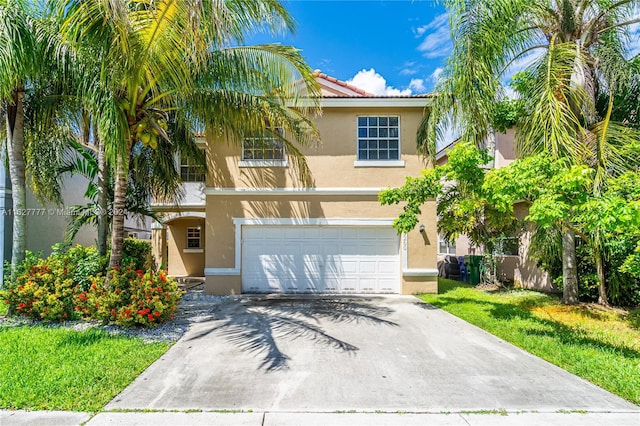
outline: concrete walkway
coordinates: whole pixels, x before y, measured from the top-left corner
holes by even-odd
[[[0,411],[0,426],[73,426],[77,425],[96,426],[216,426],[343,426],[421,426],[425,425],[442,426],[538,426],[542,425],[575,426],[601,426],[605,425],[626,426],[638,426],[640,422],[640,412],[594,413],[454,413],[441,414],[429,413],[290,413],[268,413],[168,412],[104,412],[93,416],[87,413],[51,412]]]
[[[598,425],[640,425],[640,408],[606,391],[519,349],[447,313],[408,296],[314,297],[297,296],[279,297],[234,297],[218,304],[194,302],[189,306],[191,327],[186,335],[98,414],[59,412],[0,411],[0,425],[280,425]]]

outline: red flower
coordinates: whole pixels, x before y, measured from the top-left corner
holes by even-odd
[[[161,315],[160,312],[156,311],[152,314],[156,317],[159,317]]]
[[[135,271],[136,275],[138,276],[142,276],[144,274],[143,270],[139,269]]]
[[[111,312],[111,316],[116,317],[117,313],[115,310],[112,310]]]
[[[154,320],[154,316],[151,314],[150,314],[146,317],[148,317],[149,321],[153,321]]]

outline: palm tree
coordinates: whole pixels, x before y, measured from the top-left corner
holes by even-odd
[[[625,59],[625,28],[640,21],[633,0],[606,2],[594,0],[481,0],[463,1],[449,0],[444,2],[448,8],[454,48],[436,91],[442,94],[436,100],[431,115],[425,119],[419,134],[421,150],[430,157],[434,158],[437,138],[452,124],[460,130],[462,140],[482,145],[491,127],[490,119],[497,100],[503,96],[501,80],[515,63],[523,63],[533,76],[533,88],[524,98],[526,112],[517,123],[516,143],[520,156],[544,152],[555,158],[568,158],[572,164],[590,164],[596,171],[595,193],[601,190],[609,173],[618,173],[628,165],[629,155],[624,148],[634,137],[627,127],[611,120],[611,108],[601,116],[595,108],[597,95],[604,92],[612,102],[616,92],[624,88],[629,71],[628,63]],[[575,256],[575,231],[569,221],[562,224],[562,242],[564,303],[578,303],[578,286]],[[606,292],[600,291],[600,302],[606,303]]]
[[[24,0],[0,0],[0,109],[3,113],[4,123],[0,126],[6,133],[6,145],[14,208],[13,223],[12,266],[18,265],[25,257],[25,217],[23,213],[26,209],[26,177],[24,160],[25,138],[25,96],[38,79],[48,80],[59,64],[63,64],[64,49],[59,49],[48,26],[52,11],[40,2]]]
[[[254,30],[264,23],[272,31],[292,28],[291,18],[276,0],[226,2],[204,1],[195,3],[170,0],[152,2],[131,0],[116,2],[105,0],[81,1],[60,1],[59,10],[64,19],[61,30],[65,43],[80,52],[88,52],[100,62],[99,85],[107,89],[97,98],[90,99],[91,109],[95,114],[100,135],[115,166],[114,208],[110,265],[115,267],[121,261],[127,180],[131,152],[138,143],[155,148],[159,139],[169,139],[166,132],[168,112],[174,110],[179,120],[194,120],[205,116],[204,124],[214,124],[232,133],[263,126],[266,120],[284,126],[296,125],[295,129],[305,127],[298,124],[299,118],[285,105],[285,101],[296,101],[300,92],[316,89],[311,72],[295,49],[282,47],[277,56],[273,50],[262,54],[259,49],[247,51],[229,46],[241,44],[246,32]],[[243,81],[233,75],[236,70],[217,65],[227,73],[211,77],[205,67],[221,57],[217,52],[229,48],[225,58],[239,57],[234,63],[247,65],[242,70],[260,71],[264,76],[246,74]],[[96,93],[94,83],[80,89],[86,100]],[[287,68],[282,63],[294,58]],[[198,80],[209,84],[196,86]],[[295,81],[302,81],[304,85],[295,85]],[[187,100],[195,104],[187,108]]]

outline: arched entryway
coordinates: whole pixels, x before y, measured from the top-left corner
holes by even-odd
[[[203,277],[205,260],[205,214],[200,212],[184,212],[167,216],[161,224],[157,224],[154,228],[154,250],[159,263],[165,263],[169,276],[182,277]]]

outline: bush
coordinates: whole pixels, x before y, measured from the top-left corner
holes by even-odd
[[[74,317],[74,311],[73,296],[75,285],[67,270],[57,264],[55,268],[50,267],[46,260],[41,260],[36,264],[30,266],[28,270],[17,277],[10,285],[8,290],[0,291],[0,296],[9,307],[9,311],[38,320],[55,321],[61,321]]]
[[[184,293],[173,279],[168,279],[164,270],[157,273],[149,270],[145,272],[141,269],[135,270],[131,266],[122,270],[115,268],[108,273],[108,287],[104,278],[95,278],[89,290],[80,292],[75,297],[76,311],[91,318],[124,326],[140,325],[153,327],[165,320],[172,318],[179,300]]]
[[[183,291],[179,289],[175,281],[167,278],[165,271],[156,274],[151,270],[143,270],[152,260],[150,243],[127,238],[125,242],[126,256],[122,259],[130,265],[122,269],[115,269],[108,272],[108,287],[104,276],[109,256],[100,256],[96,248],[78,246],[71,248],[60,244],[53,246],[53,253],[45,259],[39,259],[32,253],[28,253],[25,261],[17,266],[15,279],[6,281],[6,290],[0,291],[0,298],[8,308],[9,312],[39,320],[58,321],[77,318],[82,316],[124,326],[140,325],[153,326],[172,317]]]
[[[100,274],[104,275],[108,262],[108,255],[101,256],[95,246],[85,247],[80,245],[70,248],[62,244],[57,244],[52,247],[53,251],[47,260],[50,265],[56,263],[64,266],[76,285],[80,286],[81,290],[88,290],[91,284],[92,278]]]
[[[123,242],[123,255],[121,264],[122,268],[130,267],[136,270],[145,270],[150,269],[155,270],[155,262],[152,255],[152,245],[148,242],[132,238],[126,238]]]

